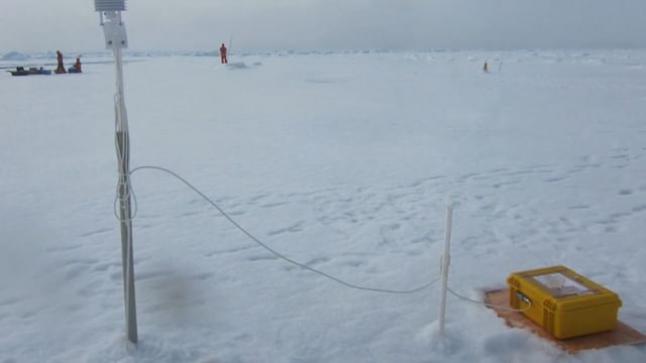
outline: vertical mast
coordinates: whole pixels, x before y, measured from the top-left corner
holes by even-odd
[[[122,261],[124,296],[124,304],[127,340],[136,344],[138,340],[137,327],[134,277],[133,246],[129,158],[130,159],[128,121],[124,98],[123,73],[123,60],[122,49],[127,48],[127,39],[125,27],[122,21],[121,12],[125,10],[125,0],[95,0],[95,8],[100,14],[100,18],[105,37],[106,48],[113,51],[116,71],[116,93],[114,98],[115,106],[115,141],[119,179],[118,184],[119,220],[121,232],[122,252]]]

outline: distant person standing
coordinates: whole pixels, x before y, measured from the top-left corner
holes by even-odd
[[[63,62],[63,57],[62,53],[58,50],[56,51],[57,55],[57,67],[55,71],[56,74],[61,74],[66,73],[66,71]]]
[[[224,43],[222,43],[222,44],[219,50],[220,50],[221,63],[223,64],[227,64],[228,63],[227,54],[227,49]]]
[[[483,72],[487,73],[489,72],[488,63],[486,60],[483,67]]]

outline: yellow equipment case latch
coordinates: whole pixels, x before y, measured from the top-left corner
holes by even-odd
[[[507,279],[510,289],[510,305],[535,323],[541,326],[554,337],[558,339],[564,339],[612,330],[616,328],[618,310],[622,303],[617,294],[563,266],[556,266],[545,268],[513,273]]]

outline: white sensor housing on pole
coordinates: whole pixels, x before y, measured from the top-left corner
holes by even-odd
[[[100,16],[100,23],[104,29],[106,49],[123,48],[127,48],[127,39],[126,30],[121,18],[121,12],[125,10],[125,0],[95,0],[95,8]]]
[[[115,119],[115,141],[118,164],[119,179],[118,184],[119,220],[121,229],[124,300],[127,340],[136,344],[138,339],[137,332],[133,254],[132,219],[130,190],[129,145],[128,121],[124,98],[123,75],[123,62],[122,49],[127,48],[127,41],[126,30],[121,17],[121,12],[125,10],[125,0],[95,0],[95,9],[100,15],[100,23],[104,30],[106,48],[112,50],[114,55],[116,70]]]

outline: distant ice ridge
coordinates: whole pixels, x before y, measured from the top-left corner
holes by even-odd
[[[2,56],[1,60],[6,61],[22,61],[30,59],[29,55],[22,53],[14,51],[11,52],[7,53]]]

